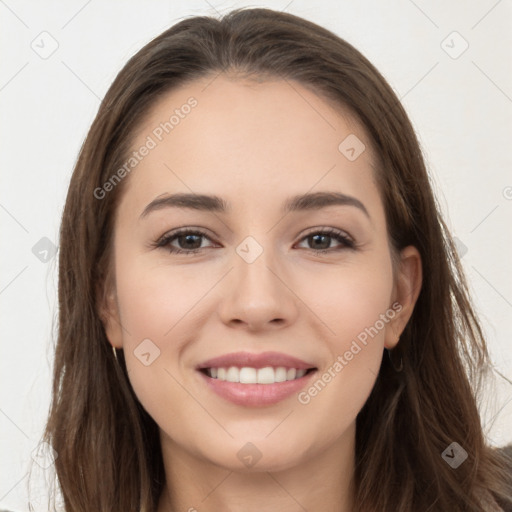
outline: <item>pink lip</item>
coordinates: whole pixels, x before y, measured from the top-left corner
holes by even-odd
[[[270,366],[275,367],[279,367],[303,369],[315,368],[315,365],[283,353],[269,351],[257,354],[246,352],[240,352],[232,353],[210,359],[197,366],[197,369],[213,368],[223,367],[227,368],[233,366],[241,368],[244,367],[252,367],[257,369]]]
[[[283,353],[273,352],[265,352],[258,354],[246,352],[237,352],[210,359],[198,365],[196,369],[210,389],[223,398],[237,405],[258,407],[270,405],[277,403],[300,391],[308,383],[315,371],[310,372],[298,379],[271,384],[248,384],[234,383],[209,377],[206,373],[199,371],[206,368],[252,367],[257,369],[269,366],[302,369],[316,369],[315,365]]]
[[[234,383],[220,380],[210,377],[204,373],[199,371],[199,373],[209,387],[218,395],[234,404],[244,406],[261,407],[275,404],[298,392],[307,385],[310,380],[317,372],[313,371],[298,379],[272,384],[248,384]]]

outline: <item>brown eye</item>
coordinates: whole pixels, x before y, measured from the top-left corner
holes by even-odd
[[[346,249],[355,249],[355,242],[342,232],[332,229],[317,231],[309,234],[301,240],[308,242],[308,247],[305,248],[317,252],[328,252]],[[332,247],[331,245],[333,241],[337,242],[342,247]]]
[[[205,233],[195,230],[180,230],[164,235],[154,246],[161,248],[166,248],[169,252],[173,253],[194,254],[207,247],[202,246],[203,239],[211,240]]]
[[[184,235],[176,236],[175,240],[178,241],[178,244],[181,249],[196,249],[201,247],[202,240],[201,239],[202,235],[192,234],[188,234]]]

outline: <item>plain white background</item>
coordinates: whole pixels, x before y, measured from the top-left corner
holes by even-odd
[[[263,2],[179,1],[111,1],[85,0],[36,2],[0,0],[0,39],[3,51],[0,71],[1,161],[0,217],[2,240],[0,283],[1,330],[0,447],[0,508],[27,511],[27,465],[39,442],[50,399],[50,379],[56,314],[56,260],[50,244],[57,245],[60,217],[73,165],[103,95],[127,59],[147,42],[180,19],[192,15],[218,15],[240,6],[264,6],[297,14],[330,29],[354,45],[376,65],[399,95],[417,130],[446,220],[457,239],[476,308],[481,318],[496,368],[496,390],[490,391],[482,411],[490,442],[499,446],[512,442],[512,345],[510,321],[512,310],[512,232],[510,225],[512,210],[512,80],[510,64],[512,60],[512,5],[505,0],[457,1],[396,0],[328,1],[276,0]]]

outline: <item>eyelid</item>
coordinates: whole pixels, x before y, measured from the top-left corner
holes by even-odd
[[[354,238],[346,231],[341,229],[328,226],[314,226],[316,227],[309,228],[302,236],[301,240],[306,237],[312,234],[320,233],[327,234],[334,234],[342,236],[346,238],[355,243]]]
[[[191,255],[199,253],[213,246],[191,249],[184,249],[172,246],[171,243],[181,236],[194,235],[208,239],[215,246],[216,243],[203,227],[186,226],[169,231],[150,244],[151,248],[158,248],[165,249],[172,254]],[[338,242],[341,246],[324,249],[304,248],[307,251],[317,255],[323,255],[338,252],[344,250],[354,250],[358,249],[358,245],[352,236],[345,231],[338,228],[323,226],[316,226],[310,228],[303,234],[295,245],[302,243],[310,236],[317,234],[327,236]]]
[[[338,228],[323,226],[317,226],[309,229],[306,233],[302,235],[298,243],[301,243],[311,236],[318,234],[326,236],[338,241],[341,245],[341,247],[335,247],[324,249],[318,249],[306,248],[306,250],[316,255],[323,255],[335,253],[344,250],[357,250],[359,246],[351,235],[345,231]]]
[[[184,236],[190,234],[195,235],[199,235],[213,242],[211,235],[207,233],[205,229],[192,226],[187,226],[168,231],[161,236],[154,242],[151,245],[151,247],[156,248],[165,248],[168,243],[170,243],[171,239],[175,239],[180,236]],[[180,250],[187,253],[200,250],[205,248],[198,249],[192,250],[186,250],[182,249]],[[176,249],[177,253],[180,249]]]

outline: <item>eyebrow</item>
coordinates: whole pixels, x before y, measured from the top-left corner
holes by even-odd
[[[220,197],[215,195],[210,195],[190,193],[178,193],[176,194],[159,196],[147,205],[140,216],[141,219],[145,217],[150,213],[154,211],[166,208],[180,208],[219,213],[225,213],[229,211],[229,203]],[[342,206],[350,206],[358,208],[370,219],[368,211],[362,202],[356,198],[348,195],[336,192],[317,192],[301,194],[288,198],[283,205],[282,212],[284,214],[291,212],[309,210],[315,210],[335,205]]]

